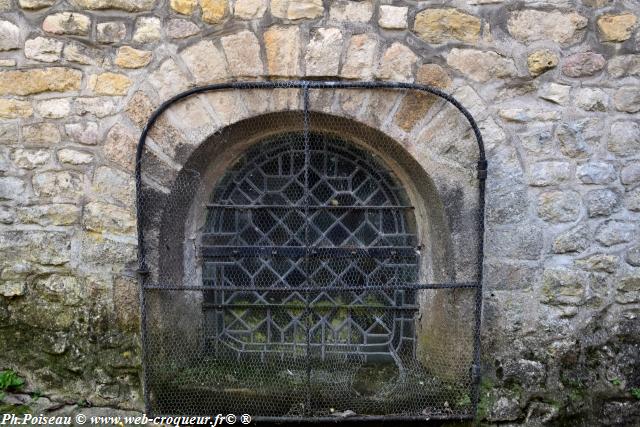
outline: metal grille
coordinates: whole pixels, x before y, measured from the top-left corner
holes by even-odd
[[[166,102],[153,114],[141,137],[137,155],[138,220],[145,394],[147,414],[178,415],[209,415],[213,413],[248,413],[260,419],[389,418],[470,418],[475,412],[478,391],[481,288],[479,281],[425,283],[421,268],[425,257],[411,200],[398,177],[374,152],[384,143],[368,132],[344,128],[348,138],[329,122],[338,119],[310,114],[311,92],[334,88],[416,90],[436,95],[460,111],[469,122],[480,151],[480,192],[477,231],[477,270],[481,277],[485,161],[479,132],[470,114],[450,96],[429,87],[408,84],[319,82],[262,82],[225,84],[193,89]],[[252,135],[264,133],[260,125],[240,127],[253,142],[233,155],[217,178],[209,173],[213,159],[196,150],[176,171],[153,171],[162,155],[162,134],[155,134],[152,148],[144,146],[148,134],[165,109],[189,96],[226,91],[225,96],[253,90],[290,90],[288,113],[268,117],[274,130],[257,139]],[[439,330],[420,326],[426,298],[435,306],[443,301],[462,301],[442,315],[452,317],[447,338],[437,337]],[[220,148],[211,150],[209,156],[232,146],[235,137],[222,131],[213,136]],[[439,338],[442,342],[436,351],[430,351]]]
[[[306,317],[302,315],[303,308],[309,306],[312,326],[308,345],[324,359],[331,354],[359,355],[364,360],[391,360],[394,354],[412,353],[414,337],[415,292],[399,289],[368,290],[383,285],[397,285],[416,282],[418,262],[415,231],[409,225],[407,197],[397,180],[369,155],[347,142],[328,135],[310,133],[308,150],[309,164],[305,170],[305,149],[295,141],[304,141],[302,133],[287,133],[256,144],[226,175],[216,188],[211,201],[202,239],[202,249],[204,261],[203,283],[217,290],[205,293],[206,318],[215,334],[209,338],[217,352],[224,346],[237,354],[259,353],[263,361],[267,353],[293,354],[306,346]],[[310,293],[300,288],[332,289]],[[346,288],[356,288],[352,291],[341,291]]]

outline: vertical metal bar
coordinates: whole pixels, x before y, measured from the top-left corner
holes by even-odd
[[[305,239],[305,257],[304,264],[305,286],[309,289],[309,253],[310,249],[309,234],[309,180],[310,153],[309,142],[309,88],[308,84],[303,84],[303,117],[304,151],[305,155],[304,164],[304,197]],[[311,336],[311,312],[309,302],[310,294],[307,290],[305,297],[306,345],[307,343],[306,354],[306,382],[307,386],[306,395],[305,414],[310,417],[311,413]]]

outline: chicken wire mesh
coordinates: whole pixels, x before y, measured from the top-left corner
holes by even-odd
[[[167,101],[151,117],[139,141],[136,170],[145,398],[147,413],[162,415],[208,415],[218,413],[248,413],[260,419],[317,419],[342,417],[459,418],[473,417],[477,403],[483,219],[485,164],[480,134],[470,114],[456,100],[430,87],[407,84],[319,82],[284,82],[236,83],[196,88]],[[346,118],[317,112],[313,107],[326,95],[354,105],[375,105],[378,111],[361,112],[373,122],[386,120],[385,105],[402,105],[401,98],[433,104],[434,139],[440,131],[456,133],[476,150],[480,147],[478,184],[475,203],[463,210],[459,204],[438,200],[438,187],[428,178],[421,179],[409,150],[373,129]],[[171,169],[154,167],[163,154],[161,144],[145,144],[147,135],[164,110],[190,96],[225,92],[247,107],[274,96],[286,100],[279,112],[266,112],[254,120],[244,120],[220,130]],[[452,242],[445,229],[457,221],[457,240]],[[458,175],[469,182],[469,170],[458,167]],[[452,109],[459,117],[453,124],[450,119]]]

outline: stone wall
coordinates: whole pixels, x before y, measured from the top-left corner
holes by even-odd
[[[140,410],[141,406],[136,259],[133,165],[136,140],[154,106],[191,86],[236,79],[287,78],[373,79],[424,82],[452,92],[476,116],[486,140],[489,162],[483,338],[483,382],[480,415],[490,422],[561,424],[580,420],[596,424],[630,424],[640,418],[640,374],[638,350],[640,339],[640,242],[637,237],[640,214],[640,7],[635,0],[451,0],[418,2],[290,0],[0,0],[0,368],[12,368],[28,379],[28,388],[55,400]],[[473,164],[473,155],[463,138],[434,144],[441,135],[424,125],[434,101],[427,98],[353,95],[336,91],[320,103],[332,112],[374,126],[406,146],[416,156],[438,155]],[[175,168],[180,146],[197,145],[218,129],[250,115],[298,107],[292,97],[278,95],[246,98],[201,96],[173,107],[150,134],[157,168]]]

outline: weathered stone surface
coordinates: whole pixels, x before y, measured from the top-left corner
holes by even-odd
[[[271,26],[264,34],[264,40],[267,59],[267,69],[269,74],[273,76],[295,76],[300,75],[299,57],[300,45],[300,29],[297,27],[291,27]]]
[[[639,187],[629,192],[625,195],[625,206],[628,210],[636,212],[640,211],[640,187]]]
[[[17,123],[11,123],[3,122],[5,123],[0,122],[0,144],[12,145],[16,144],[18,140],[18,127]]]
[[[83,123],[75,123],[65,124],[65,132],[70,139],[75,142],[86,145],[93,145],[97,144],[98,134],[98,127],[97,123],[93,122],[87,122]]]
[[[186,38],[194,35],[200,33],[200,28],[194,23],[188,20],[184,19],[170,19],[166,24],[165,30],[168,37],[173,39],[177,39]]]
[[[612,77],[639,76],[640,74],[640,54],[634,54],[632,55],[621,55],[612,57],[608,62],[607,70]]]
[[[592,190],[585,195],[585,201],[589,217],[608,216],[619,210],[620,198],[616,192],[608,189],[601,189],[597,190]]]
[[[149,64],[152,58],[152,52],[133,48],[129,46],[123,46],[118,49],[115,58],[115,64],[122,68],[140,68]]]
[[[579,218],[582,204],[580,196],[576,191],[550,191],[539,195],[537,209],[539,217],[545,221],[555,223],[572,222]]]
[[[631,13],[625,13],[621,14],[607,14],[600,16],[597,20],[597,25],[601,40],[607,42],[622,42],[630,38],[637,22],[637,17]]]
[[[565,123],[561,123],[556,130],[556,137],[559,143],[559,147],[562,153],[566,156],[574,158],[582,158],[589,157],[593,149],[592,146],[595,145],[602,135],[603,126],[600,120],[592,118],[571,121]]]
[[[613,182],[617,177],[615,169],[613,165],[609,163],[598,161],[588,163],[578,166],[576,175],[581,182],[585,184],[605,184]]]
[[[51,6],[57,1],[55,0],[18,0],[18,3],[21,8],[29,10],[35,10],[40,9]]]
[[[9,119],[13,119],[23,117],[30,117],[33,113],[33,109],[28,101],[24,101],[13,99],[0,99],[0,118]]]
[[[107,232],[121,234],[133,234],[135,227],[135,220],[130,210],[109,204],[97,202],[93,202],[86,205],[83,214],[83,225],[85,229],[96,232]]]
[[[20,222],[26,224],[37,224],[42,226],[57,225],[68,225],[76,223],[79,219],[81,210],[80,206],[72,204],[48,204],[50,205],[33,206],[25,207],[18,210],[17,217]]]
[[[640,266],[640,245],[636,245],[628,249],[626,255],[625,260],[629,265],[636,266],[636,267]]]
[[[21,198],[25,190],[25,183],[21,179],[14,177],[0,177],[0,200],[10,200],[17,199]]]
[[[605,246],[609,246],[632,241],[635,236],[635,226],[631,223],[618,220],[607,220],[596,229],[596,240]]]
[[[60,142],[61,138],[60,133],[55,123],[43,122],[23,126],[22,130],[23,140],[24,143],[30,145],[51,145]]]
[[[18,49],[22,46],[20,32],[18,26],[9,21],[4,21],[0,21],[0,51],[6,51],[16,49]]]
[[[428,43],[444,43],[451,40],[456,40],[471,43],[475,43],[479,41],[481,26],[481,20],[477,17],[452,8],[441,9],[426,9],[416,14],[413,30],[421,39]]]
[[[380,79],[388,80],[409,82],[413,81],[413,70],[418,59],[417,55],[405,45],[396,42],[391,45],[383,54],[378,65],[376,73],[376,77]]]
[[[228,11],[228,0],[198,0],[202,11],[202,21],[212,24],[216,24],[223,21],[227,15]]]
[[[616,288],[618,292],[616,296],[616,302],[621,304],[636,303],[640,301],[640,276],[636,274],[624,277],[619,280]]]
[[[148,80],[152,87],[157,91],[161,98],[166,99],[184,90],[190,86],[190,80],[177,65],[173,59],[168,59],[162,63],[160,67],[150,75]],[[192,73],[202,68],[197,66],[197,55],[194,59],[193,68]],[[190,55],[187,53],[187,59],[190,59]]]
[[[517,71],[512,60],[492,51],[481,51],[473,49],[463,49],[453,48],[447,56],[447,64],[463,73],[474,80],[481,82],[485,82],[491,79],[510,77],[516,75]]]
[[[514,396],[502,395],[492,400],[492,404],[486,417],[488,421],[512,421],[516,420],[522,416],[522,412],[517,397]]]
[[[91,10],[114,9],[118,9],[131,12],[151,11],[155,6],[158,0],[71,0],[71,3],[76,5],[78,8]]]
[[[631,113],[635,113],[640,111],[640,87],[636,86],[623,86],[616,91],[614,95],[614,102],[615,108],[619,111]]]
[[[109,167],[99,167],[96,171],[94,176],[92,188],[93,192],[107,201],[119,203],[128,206],[132,206],[135,200],[134,196],[135,190],[135,181],[131,175]]]
[[[51,99],[40,101],[35,104],[35,108],[37,112],[41,117],[46,118],[50,118],[54,119],[66,117],[70,114],[71,108],[71,101],[67,98],[60,98],[58,99]]]
[[[50,15],[45,18],[42,25],[42,29],[46,32],[61,35],[87,35],[91,28],[91,20],[87,15],[71,12],[62,12]]]
[[[431,95],[418,92],[407,94],[403,99],[402,103],[398,109],[395,117],[395,121],[398,126],[406,131],[412,129],[415,125],[427,112],[433,105],[437,98]],[[429,85],[437,88],[444,89],[448,88],[452,84],[451,79],[444,69],[436,64],[426,64],[419,67],[416,76],[416,83]],[[483,132],[486,138],[487,133]]]
[[[63,149],[58,151],[57,155],[59,162],[63,164],[76,165],[86,165],[92,163],[94,157],[89,153],[72,149]]]
[[[346,78],[361,79],[370,79],[373,75],[373,61],[378,44],[377,40],[374,36],[366,34],[359,34],[351,37],[348,47],[344,65],[342,66],[341,76]]]
[[[539,258],[543,245],[542,233],[539,227],[526,224],[520,224],[516,227],[510,227],[495,229],[488,233],[486,239],[486,251],[496,257],[504,257],[518,259],[534,260]]]
[[[569,97],[571,86],[554,83],[549,83],[541,88],[538,92],[538,96],[543,99],[553,102],[557,104],[564,105],[569,101]]]
[[[562,117],[558,111],[540,110],[536,110],[528,108],[510,108],[506,109],[500,109],[498,112],[499,116],[507,121],[525,123],[535,121],[551,121],[558,120]]]
[[[611,273],[615,272],[616,268],[619,263],[619,257],[613,255],[605,254],[595,254],[588,257],[581,259],[576,260],[575,263],[576,266],[585,270],[602,272]]]
[[[640,164],[636,163],[632,163],[622,168],[620,175],[621,181],[625,185],[634,184],[640,181]]]
[[[119,96],[126,95],[129,88],[133,82],[126,75],[108,72],[91,77],[90,81],[90,85],[95,93],[99,95]]]
[[[58,67],[53,68],[49,68],[29,69],[17,71],[0,71],[0,95],[27,95],[45,92],[62,92],[78,90],[80,87],[82,76],[80,71],[68,68]]]
[[[97,49],[95,49],[83,44],[74,42],[70,42],[65,45],[63,51],[63,56],[67,61],[74,62],[85,65],[96,65],[103,61],[103,53]]]
[[[640,151],[640,126],[637,122],[627,121],[617,121],[611,125],[609,137],[607,143],[607,147],[609,151],[619,156],[630,156],[637,155]]]
[[[55,39],[41,37],[37,37],[26,41],[24,47],[24,53],[27,58],[43,62],[55,62],[60,60],[63,46],[62,42]]]
[[[99,43],[104,43],[106,44],[113,43],[123,42],[127,35],[127,29],[125,23],[121,21],[111,21],[97,24],[96,29],[96,38]]]
[[[35,193],[40,197],[50,197],[56,200],[71,200],[76,199],[82,196],[84,187],[84,176],[76,172],[64,171],[49,171],[36,174],[32,179],[32,182]]]
[[[155,17],[141,17],[136,20],[136,27],[132,39],[134,42],[141,43],[152,43],[161,39],[161,20]]]
[[[571,163],[560,161],[542,161],[544,162],[539,162],[532,165],[529,171],[529,185],[534,186],[547,186],[556,185],[566,181],[571,177]]]
[[[191,15],[194,11],[197,4],[197,0],[170,0],[169,4],[172,10],[178,13],[186,15]]]
[[[39,166],[46,164],[51,157],[49,151],[45,150],[37,150],[19,149],[15,149],[11,154],[12,160],[17,167],[25,169],[33,169]]]
[[[198,84],[205,84],[223,80],[228,77],[227,65],[223,55],[212,41],[204,40],[185,49],[181,54],[182,59]],[[170,80],[166,84],[173,84]]]
[[[550,305],[579,305],[583,303],[586,289],[588,285],[589,279],[587,274],[581,271],[562,268],[554,268],[552,269],[546,269],[543,273],[543,282],[542,286],[543,302]]]
[[[306,71],[306,75],[311,76],[336,76],[339,72],[340,58],[343,40],[342,32],[337,28],[318,28],[313,34],[308,44],[305,57]]]
[[[554,52],[547,49],[541,49],[533,52],[528,55],[527,60],[528,69],[530,74],[535,77],[540,75],[549,70],[555,68],[558,64],[558,57]]]
[[[0,67],[15,67],[17,63],[15,59],[0,59]]]
[[[262,18],[267,8],[268,0],[237,0],[234,5],[234,15],[240,19],[249,20]]]
[[[553,242],[553,252],[558,254],[573,252],[580,252],[584,250],[589,246],[592,233],[588,227],[584,225],[579,225],[556,236]]]
[[[261,58],[259,41],[253,32],[245,30],[229,36],[222,37],[221,42],[231,75],[236,76],[247,76],[251,77],[260,76],[264,74],[263,64]]]
[[[547,12],[536,10],[524,10],[511,13],[508,20],[508,29],[512,36],[525,43],[528,43],[541,40],[552,40],[561,44],[569,44],[578,41],[582,34],[581,30],[587,26],[588,20],[587,18],[574,12],[568,13],[564,13],[557,11]]]
[[[322,0],[271,0],[271,14],[276,17],[292,20],[303,19],[313,19],[321,17],[324,13],[324,9]]]
[[[388,29],[406,29],[407,25],[408,7],[404,7],[387,5],[380,5],[379,10],[378,25],[383,28]]]
[[[367,22],[372,18],[373,12],[373,6],[371,0],[357,1],[357,2],[345,0],[337,0],[331,2],[330,13],[330,19],[332,20],[346,22]]]
[[[575,104],[582,109],[588,111],[599,111],[601,112],[606,111],[609,101],[608,95],[602,89],[586,88],[581,88],[576,90],[575,95]]]
[[[562,70],[563,74],[570,77],[585,77],[594,75],[602,70],[606,64],[606,60],[602,55],[591,52],[582,52],[571,55],[563,61]]]
[[[25,294],[27,289],[25,282],[13,282],[5,281],[0,284],[0,295],[10,298],[11,297],[21,296]]]
[[[133,172],[135,165],[135,155],[137,143],[137,140],[130,130],[119,124],[115,124],[108,132],[103,150],[105,157],[116,164],[129,171]]]

